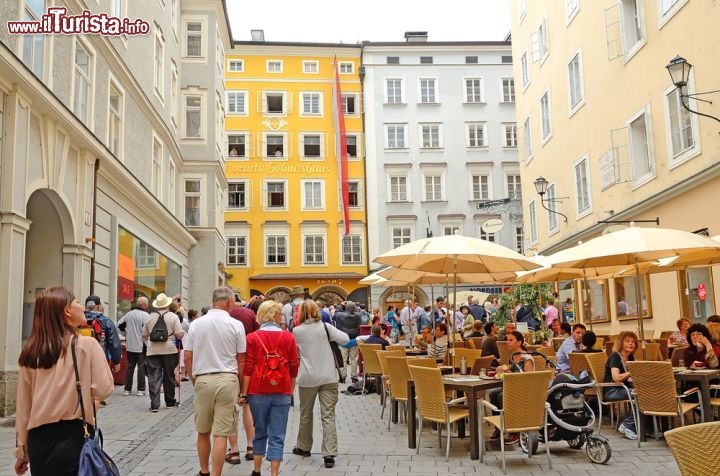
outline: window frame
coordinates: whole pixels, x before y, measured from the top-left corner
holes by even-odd
[[[393,78],[384,78],[384,104],[405,104],[406,102],[405,95],[404,78],[391,77]],[[390,96],[389,82],[393,81],[392,96],[393,101],[390,101],[391,97]],[[398,92],[398,85],[400,90]],[[399,99],[397,96],[399,92]]]
[[[226,115],[231,116],[238,116],[247,117],[249,112],[249,103],[248,105],[249,92],[245,90],[226,89],[225,93],[225,109]],[[233,111],[233,107],[231,107],[231,96],[242,97],[242,110],[237,110]],[[237,104],[237,98],[234,103]]]
[[[672,170],[699,155],[702,151],[702,145],[699,134],[699,122],[696,114],[692,114],[683,107],[681,103],[680,90],[673,85],[669,85],[663,92],[664,119],[668,169]],[[690,128],[694,145],[676,154],[674,150],[673,133],[673,119],[671,115],[670,100],[670,94],[677,93],[677,109],[679,113],[684,114],[689,118]],[[691,75],[687,88],[687,95],[694,93],[694,85],[693,76]],[[688,102],[688,106],[692,109],[697,110],[694,98],[687,98]]]
[[[227,61],[226,68],[226,72],[229,73],[244,73],[244,67],[245,63],[244,59],[228,59]],[[233,63],[239,63],[240,66],[239,69],[233,69]]]
[[[289,240],[287,234],[265,233],[264,236],[264,256],[265,266],[276,267],[284,266],[289,266],[290,262],[289,251]],[[270,245],[279,249],[275,254],[277,255],[275,262],[271,262],[269,258],[271,257],[270,249]],[[281,261],[277,259],[283,254],[285,260]],[[284,249],[284,254],[280,253],[280,248]],[[275,243],[271,245],[270,241],[274,241]]]
[[[288,133],[279,131],[264,131],[262,137],[262,143],[263,147],[262,156],[264,160],[287,161],[290,155]],[[278,156],[276,151],[271,154],[268,154],[270,146],[276,147],[280,144],[274,142],[271,144],[269,139],[272,137],[282,137],[282,155]]]
[[[165,42],[162,30],[159,25],[155,24],[155,31],[153,47],[153,80],[154,92],[157,98],[162,102],[164,102],[164,82],[165,60],[164,56],[165,48]]]
[[[315,60],[302,60],[302,74],[309,74],[318,75],[320,72],[319,61]]]
[[[341,235],[340,240],[340,261],[342,265],[362,265],[364,262],[363,246],[364,248],[363,237],[362,233],[351,233],[347,235]],[[350,260],[346,259],[346,240],[352,241],[349,245],[351,258]],[[358,255],[358,259],[352,259],[357,255]],[[353,242],[357,241],[357,243]]]
[[[185,176],[183,179],[183,222],[186,227],[204,227],[206,218],[202,212],[205,202],[204,183],[205,181],[203,177],[197,176]],[[189,224],[188,215],[189,210],[193,210],[196,208],[188,208],[188,198],[197,199],[197,224]],[[189,182],[197,182],[199,186],[197,191],[193,190],[189,192],[187,187]]]
[[[385,135],[385,150],[407,151],[409,147],[407,133],[408,127],[408,123],[384,123]],[[394,142],[398,145],[391,145],[390,131],[391,127],[395,132],[396,140]],[[400,141],[397,140],[400,136],[397,135],[398,131],[402,131],[402,144],[399,144]]]
[[[359,105],[358,97],[359,97],[358,93],[352,92],[343,92],[341,97],[343,108],[343,112],[344,116],[349,117],[355,117],[360,115]],[[353,112],[348,112],[348,105],[347,100],[353,98]]]
[[[418,77],[418,104],[425,104],[436,105],[440,103],[438,83],[437,77]],[[428,82],[427,86],[423,86],[423,82]]]
[[[290,110],[289,100],[290,96],[287,91],[281,90],[262,90],[262,111],[263,115],[276,117],[279,116],[287,116]],[[282,106],[281,111],[269,111],[269,97],[280,98],[282,102]]]
[[[389,170],[387,177],[387,195],[389,203],[406,203],[411,202],[409,182],[409,171],[405,170],[402,171],[398,170]],[[395,184],[393,183],[394,179],[398,182]],[[402,198],[404,192],[405,199]],[[397,192],[393,192],[395,188]]]
[[[503,149],[518,149],[518,131],[516,122],[502,122],[501,125],[503,136]],[[508,135],[508,129],[510,126],[514,131],[510,131],[510,135]],[[508,137],[512,138],[511,143],[508,143]]]
[[[447,167],[429,166],[421,166],[422,202],[442,202],[447,201],[447,188],[446,184],[447,180]],[[431,187],[432,194],[429,193],[428,187]]]
[[[575,200],[576,219],[579,219],[592,213],[591,177],[590,179],[589,160],[588,155],[584,154],[573,162],[573,184]],[[584,191],[580,190],[578,171],[579,166],[583,166],[585,177]],[[583,191],[586,195],[585,200],[587,203],[583,209],[580,200],[581,200]]]
[[[484,81],[484,77],[463,77],[464,104],[485,104]],[[472,88],[472,92],[468,91]]]
[[[226,257],[225,264],[229,267],[249,267],[249,237],[246,235],[228,235],[226,238]],[[231,255],[239,258],[235,258],[236,262],[231,262]],[[233,249],[238,250],[234,253],[230,253]],[[238,243],[240,239],[244,243]],[[235,243],[231,245],[231,241],[235,241]]]
[[[107,142],[108,148],[115,157],[122,162],[124,161],[124,153],[125,99],[125,92],[120,83],[111,74],[108,79],[108,106],[107,129]],[[117,110],[113,107],[111,98],[114,89],[118,97],[118,105]],[[117,142],[117,151],[113,145],[114,138]]]
[[[516,95],[514,79],[513,77],[501,77],[500,80],[501,93],[502,99],[501,103],[516,103]],[[508,83],[506,87],[506,80]]]
[[[306,131],[299,134],[299,151],[301,160],[314,161],[321,161],[326,158],[325,135],[323,132],[314,132]],[[318,141],[318,156],[307,155],[306,148],[306,141],[308,137],[317,137]]]
[[[671,20],[688,2],[688,0],[674,0],[672,4],[665,9],[663,4],[665,0],[657,0],[657,7],[658,29],[662,28],[665,24]]]
[[[207,129],[206,116],[206,106],[207,99],[204,91],[201,91],[195,88],[190,88],[182,91],[181,95],[182,99],[183,108],[182,125],[181,129],[183,135],[181,140],[198,141],[206,140]],[[188,128],[189,124],[188,119],[188,112],[199,111],[200,123],[198,130],[198,136],[193,136],[188,134]],[[187,100],[192,97],[200,98],[200,106],[188,106]]]
[[[227,160],[238,160],[247,159],[252,156],[250,150],[251,142],[251,135],[246,131],[225,131],[226,136],[227,152],[224,154]],[[229,154],[234,145],[241,146],[245,149],[241,152],[236,150],[237,154],[235,156]],[[230,142],[230,137],[244,137],[244,142]]]
[[[443,123],[419,123],[418,125],[420,142],[419,147],[422,150],[435,150],[443,148]],[[426,131],[429,135],[429,142],[426,142]]]
[[[542,143],[543,145],[551,139],[553,135],[552,119],[551,100],[550,91],[546,89],[540,99],[540,128]]]
[[[250,183],[249,179],[229,179],[227,193],[226,210],[233,211],[247,211],[250,207],[249,201],[251,196]],[[234,207],[231,203],[231,194],[237,194],[243,198],[238,200],[238,205]],[[243,190],[231,191],[231,185],[242,185]]]
[[[532,138],[532,123],[531,116],[528,115],[525,120],[523,124],[523,128],[524,134],[523,138],[524,142],[524,148],[525,158],[526,162],[530,162],[533,158],[534,154]]]
[[[390,224],[390,231],[389,235],[390,241],[390,245],[391,249],[394,249],[408,243],[414,241],[414,225],[410,224],[402,223],[396,223],[394,224]],[[396,237],[396,232],[397,230],[399,233]]]
[[[327,264],[327,235],[324,233],[308,232],[306,233],[302,233],[301,237],[302,241],[302,246],[303,266],[323,266]],[[317,260],[317,255],[311,261],[308,261],[308,246],[307,239],[312,237],[313,241],[319,239],[321,240],[320,247],[320,260]],[[315,248],[312,252],[313,256],[318,254],[317,249]],[[313,247],[317,246],[317,243],[313,243]]]
[[[326,188],[324,179],[312,178],[314,179],[300,179],[300,191],[301,195],[300,200],[302,211],[326,211]],[[307,195],[309,191],[313,194],[311,198],[312,203],[309,203]],[[314,196],[318,191],[320,196],[316,198],[320,202],[315,204],[316,197]],[[313,190],[309,190],[307,189],[309,185],[313,186]],[[319,190],[315,190],[315,186],[319,186]]]
[[[489,147],[488,136],[488,127],[486,121],[471,121],[465,123],[466,148],[471,149],[481,149]],[[475,137],[475,143],[474,145],[472,136],[474,131]],[[481,135],[481,141],[477,141],[480,135]],[[479,129],[482,133],[478,134]]]
[[[206,17],[198,16],[188,16],[183,18],[183,39],[182,54],[183,60],[195,60],[199,62],[207,61],[207,37],[208,25]],[[199,54],[190,54],[189,41],[191,37],[198,37],[200,42]],[[195,30],[189,30],[189,24],[199,24],[201,28],[199,31]]]
[[[582,64],[582,52],[578,49],[570,59],[567,64],[568,92],[568,103],[569,115],[571,116],[585,104],[584,80]],[[576,101],[573,105],[573,96],[576,91],[579,95]],[[576,62],[576,66],[572,67],[574,62]]]
[[[535,199],[531,199],[528,204],[528,219],[530,231],[530,244],[533,245],[539,242],[539,238],[537,216],[537,207]]]
[[[50,35],[18,35],[18,52],[17,56],[27,68],[31,70],[35,76],[44,81],[47,76],[48,68],[53,63],[48,61],[48,53],[49,39]],[[23,21],[41,22],[49,6],[47,1],[43,1],[43,10],[39,12],[34,11],[29,1],[23,0],[21,6]],[[39,52],[36,47],[40,43]],[[29,53],[28,57],[26,57],[26,52]],[[27,43],[27,52],[26,49],[26,41]]]
[[[627,122],[628,132],[628,147],[630,155],[630,166],[633,188],[639,187],[641,185],[656,177],[656,164],[653,143],[650,105],[644,107],[629,118]],[[648,169],[643,173],[638,176],[638,169],[639,161],[636,153],[638,145],[638,138],[633,124],[642,118],[643,120],[645,131],[644,137],[645,143],[644,149],[646,161],[645,165]]]
[[[338,65],[338,73],[341,74],[354,74],[355,70],[354,66],[355,66],[354,62],[339,62]],[[348,69],[349,66],[349,71]]]
[[[271,74],[282,74],[284,71],[284,63],[282,59],[266,59],[266,73]]]
[[[528,58],[528,52],[525,50],[521,56],[520,64],[521,80],[523,91],[527,88],[530,83],[530,74]]]
[[[96,52],[90,45],[76,36],[73,51],[73,61],[72,66],[73,70],[72,83],[72,91],[71,108],[76,117],[90,129],[93,129],[94,119],[94,104],[95,92],[96,70]],[[77,52],[78,48],[82,49],[88,57],[88,72],[80,71],[77,62]],[[85,111],[84,118],[81,114],[82,105],[78,104],[79,95],[78,74],[84,79],[83,88],[85,100]]]
[[[263,210],[270,212],[284,212],[288,211],[288,205],[289,199],[288,194],[289,192],[287,179],[262,179]],[[271,193],[282,193],[282,205],[275,206],[271,205]],[[281,185],[283,190],[270,192],[270,185]]]
[[[324,113],[324,96],[322,91],[299,91],[301,105],[300,108],[300,117],[323,117]],[[306,112],[306,105],[308,105],[310,110]]]

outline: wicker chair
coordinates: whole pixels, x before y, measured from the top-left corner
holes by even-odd
[[[473,375],[480,375],[480,369],[485,369],[486,371],[490,370],[492,363],[495,357],[491,355],[489,356],[485,356],[475,359],[474,363],[470,372]]]
[[[469,417],[469,410],[467,406],[459,406],[458,404],[468,401],[466,397],[446,401],[442,375],[440,369],[413,366],[409,366],[409,371],[415,384],[416,391],[417,407],[419,415],[418,437],[416,454],[419,453],[423,424],[424,419],[437,423],[439,447],[442,447],[442,424],[446,425],[447,439],[445,460],[448,461],[451,441],[451,432],[450,425],[459,420]],[[409,418],[414,418],[414,415],[409,415]]]
[[[433,368],[437,368],[437,360],[432,357],[418,357],[416,358],[407,358],[408,365],[411,366],[426,367]]]
[[[363,360],[363,382],[362,395],[364,395],[366,382],[368,377],[382,377],[382,371],[376,352],[378,351],[382,351],[382,344],[372,344],[358,343],[358,350],[359,350]]]
[[[504,437],[506,433],[530,432],[531,436],[535,431],[543,431],[546,443],[548,441],[547,428],[547,410],[550,406],[547,402],[547,390],[555,372],[550,370],[533,372],[504,374],[503,393],[503,409],[499,409],[486,400],[480,400],[484,406],[500,414],[483,417],[483,421],[490,423],[500,431],[500,439],[502,458],[502,472],[506,473]],[[485,443],[484,431],[480,430],[480,460],[484,461]],[[549,469],[552,469],[552,464],[550,459],[549,444],[545,445]],[[528,457],[532,457],[532,451],[528,451]]]
[[[510,354],[510,353],[507,347],[507,342],[505,341],[497,341],[497,345],[500,356],[498,360],[499,360],[500,364],[507,364],[509,360]]]
[[[584,356],[585,352],[571,352],[568,356],[569,359],[570,371],[571,374],[577,377],[584,370],[591,374],[590,369],[587,361]]]
[[[391,402],[401,402],[404,408],[408,398],[407,383],[410,378],[410,374],[408,370],[408,359],[401,356],[396,356],[394,357],[386,357],[386,361],[390,383],[390,398]],[[388,429],[390,429],[390,418],[388,421]],[[405,412],[403,408],[403,413]]]
[[[610,409],[610,421],[611,427],[614,427],[614,406],[621,404],[629,404],[634,415],[636,414],[630,391],[628,387],[621,383],[604,383],[605,367],[608,357],[604,352],[596,353],[582,353],[586,360],[586,364],[590,371],[592,378],[596,383],[596,393],[599,403],[598,407],[599,411],[598,420],[598,435],[601,432],[603,407],[607,405]],[[628,398],[621,400],[614,400],[608,401],[604,399],[604,388],[619,387],[625,388]],[[618,410],[618,420],[620,418]]]
[[[564,337],[557,337],[551,339],[552,346],[556,352],[559,350],[562,344],[566,338]]]
[[[554,347],[552,346],[542,345],[544,346],[539,346],[535,351],[543,354],[549,357],[556,356],[556,351]]]
[[[654,342],[645,342],[645,356],[643,360],[650,361],[664,361],[665,359],[661,356],[660,343]],[[640,355],[642,355],[642,349],[639,350]]]
[[[680,416],[681,426],[685,426],[684,415],[700,407],[702,417],[702,397],[697,386],[678,395],[671,362],[643,361],[628,361],[626,364],[632,378],[637,402],[637,415],[642,414],[652,416],[656,440],[659,439],[657,416],[673,417]],[[691,394],[697,394],[699,403],[682,401]],[[640,439],[638,439],[638,448],[640,445]]]
[[[485,337],[470,337],[466,339],[467,347],[471,349],[477,349],[481,351],[484,338]]]
[[[388,350],[382,351],[383,350],[375,352],[378,358],[382,373],[382,383],[383,387],[382,396],[382,402],[381,419],[383,419],[387,401],[390,395],[390,381],[386,358],[391,356],[396,357],[404,357],[404,353],[398,350]]]
[[[404,356],[405,354],[407,349],[404,345],[398,344],[394,344],[392,345],[388,345],[386,348],[386,350],[396,350],[401,351]]]
[[[720,439],[720,422],[708,422],[669,430],[664,433],[667,443],[674,455],[682,476],[705,476],[716,473],[720,465],[720,445],[716,444]]]
[[[660,338],[664,339],[668,339],[670,336],[674,331],[670,330],[665,330],[667,331],[662,331],[660,335]]]
[[[656,338],[652,341],[658,343],[660,347],[660,353],[662,360],[666,360],[669,358],[668,351],[669,353],[668,342],[668,338]]]
[[[675,367],[679,366],[679,361],[684,358],[684,353],[687,346],[681,346],[675,348],[671,356],[671,362],[673,367]],[[687,366],[691,363],[686,363]]]
[[[464,356],[466,363],[466,369],[469,371],[473,367],[475,360],[481,356],[481,350],[474,349],[460,348],[454,348],[455,355],[454,360],[454,364],[452,363],[449,365],[453,365],[454,370],[460,369],[461,364],[461,360]]]

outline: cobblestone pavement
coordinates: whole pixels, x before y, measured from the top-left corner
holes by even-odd
[[[290,454],[297,434],[299,406],[291,408],[281,475],[314,475],[321,473],[336,475],[411,475],[415,476],[478,473],[488,475],[501,474],[499,448],[491,447],[485,463],[469,460],[468,439],[453,439],[449,463],[444,461],[444,449],[438,448],[436,433],[427,426],[424,431],[419,455],[407,447],[407,432],[404,424],[393,424],[387,429],[387,412],[384,420],[380,419],[379,395],[348,396],[341,394],[337,409],[339,454],[334,468],[325,470],[320,452],[321,434],[318,423],[314,429],[315,439],[311,457],[304,458]],[[199,469],[195,448],[192,412],[192,388],[189,382],[182,382],[180,407],[172,409],[163,408],[157,413],[149,413],[149,397],[122,396],[123,387],[117,387],[98,417],[105,436],[105,449],[115,460],[123,475],[134,476],[175,475],[196,475]],[[543,445],[538,455],[530,459],[514,445],[507,454],[508,475],[606,475],[611,473],[627,475],[678,474],[678,468],[670,451],[664,441],[647,440],[639,450],[636,442],[625,439],[616,431],[609,429],[606,422],[603,433],[610,438],[612,457],[607,465],[593,465],[582,450],[571,450],[565,442],[551,442],[552,471],[548,469]],[[0,420],[0,475],[12,475],[14,432],[12,420]],[[225,465],[223,475],[249,475],[252,469],[250,462],[243,461],[240,465]],[[244,448],[244,433],[240,433],[240,448]],[[269,465],[265,464],[262,472],[269,475]]]

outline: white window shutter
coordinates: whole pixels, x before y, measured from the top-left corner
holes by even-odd
[[[257,95],[258,112],[266,113],[267,111],[267,103],[266,94],[263,92],[258,92]]]
[[[288,114],[293,112],[293,96],[289,94],[285,91],[283,94],[283,101],[285,105],[285,113]]]
[[[256,156],[255,155],[255,138],[254,134],[247,134],[246,137],[246,155],[248,158]]]
[[[630,148],[630,139],[629,126],[621,127],[610,131],[612,148],[611,151],[614,158],[616,183],[622,183],[632,180]]]
[[[536,31],[530,34],[530,42],[531,58],[533,63],[537,62],[541,59],[540,54],[540,42],[541,40],[539,31]]]
[[[605,10],[605,17],[606,39],[607,44],[608,60],[612,60],[625,54],[622,23],[622,15],[621,6],[619,3]]]

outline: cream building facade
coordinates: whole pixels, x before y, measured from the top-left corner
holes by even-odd
[[[694,65],[687,90],[691,93],[718,90],[720,73],[716,52],[720,47],[720,37],[715,33],[720,4],[685,0],[648,0],[543,2],[515,0],[511,4],[512,39],[517,95],[517,115],[527,248],[541,254],[550,254],[625,224],[604,224],[600,221],[658,220],[661,227],[720,234],[720,217],[713,209],[720,183],[720,122],[686,112],[665,67],[678,53]],[[715,312],[720,291],[715,283],[720,274],[712,267],[692,267],[684,271],[655,274],[644,280],[642,304],[646,316],[645,329],[675,329],[675,320],[684,315],[699,323]],[[637,327],[633,277],[592,283],[589,303],[596,329],[612,332]],[[689,98],[689,108],[720,117],[720,101],[710,104]],[[542,203],[532,183],[542,175],[550,185]],[[572,283],[560,283],[560,295],[578,301]],[[637,226],[656,226],[653,222]],[[713,100],[712,95],[698,97]]]

